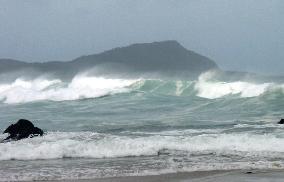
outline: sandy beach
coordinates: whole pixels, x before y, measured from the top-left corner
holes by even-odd
[[[103,178],[97,179],[75,180],[63,180],[63,181],[86,182],[269,182],[283,182],[284,178],[284,171],[282,170],[261,171],[261,170],[254,171],[254,170],[250,171],[235,170],[231,171],[212,171],[190,172],[177,173],[157,175],[143,176],[135,176],[119,177]],[[55,181],[48,181],[51,182],[57,182]]]

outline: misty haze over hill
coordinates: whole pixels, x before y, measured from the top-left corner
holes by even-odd
[[[177,40],[189,50],[193,50],[214,60],[221,69],[258,73],[266,75],[284,75],[284,27],[283,18],[284,0],[242,0],[238,1],[222,0],[180,0],[176,1],[170,0],[140,1],[136,0],[86,0],[82,1],[74,0],[38,0],[20,1],[0,0],[0,7],[0,58],[8,58],[30,62],[43,62],[51,60],[68,61],[82,55],[97,53],[116,47],[120,47],[136,43],[169,40]]]
[[[29,74],[51,74],[67,78],[76,75],[77,73],[93,69],[93,73],[106,74],[134,75],[138,76],[142,74],[157,74],[169,76],[183,75],[184,76],[197,76],[201,73],[212,69],[217,70],[219,69],[216,63],[208,58],[186,49],[176,41],[164,41],[160,42],[146,43],[134,44],[126,47],[116,48],[102,53],[85,56],[80,57],[71,61],[65,62],[61,62],[57,61],[41,63],[30,63],[8,59],[0,59],[0,74],[6,73],[17,72],[20,74],[24,71],[29,70]]]

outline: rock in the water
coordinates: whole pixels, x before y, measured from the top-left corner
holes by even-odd
[[[282,119],[277,123],[280,124],[284,124],[284,119]]]
[[[35,136],[41,136],[43,135],[43,131],[40,128],[34,127],[33,123],[28,120],[24,119],[20,119],[16,124],[13,124],[8,127],[3,133],[7,133],[10,135],[5,139],[2,141],[4,142],[12,140],[13,141],[22,139]]]

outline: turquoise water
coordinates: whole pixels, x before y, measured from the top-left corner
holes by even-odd
[[[42,137],[25,139],[20,141],[0,144],[0,181],[13,180],[31,180],[84,179],[113,176],[121,176],[144,175],[183,171],[245,169],[278,169],[284,167],[284,126],[276,124],[284,114],[284,84],[273,82],[254,83],[243,80],[232,82],[225,82],[221,80],[212,79],[212,75],[204,74],[196,80],[134,79],[125,79],[79,76],[69,82],[65,82],[59,79],[50,80],[39,78],[32,80],[19,79],[11,83],[0,84],[0,127],[2,131],[10,124],[21,118],[25,118],[33,121],[35,125],[46,131],[46,135]],[[7,135],[0,135],[1,140]]]

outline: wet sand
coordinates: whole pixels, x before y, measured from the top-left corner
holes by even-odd
[[[189,172],[177,173],[157,175],[143,176],[134,176],[120,177],[102,178],[98,179],[78,180],[63,180],[63,181],[86,182],[284,182],[284,170],[279,170],[263,171],[259,170],[255,171],[247,171],[235,170],[233,171],[211,171],[193,172]],[[57,181],[52,181],[55,182]]]

